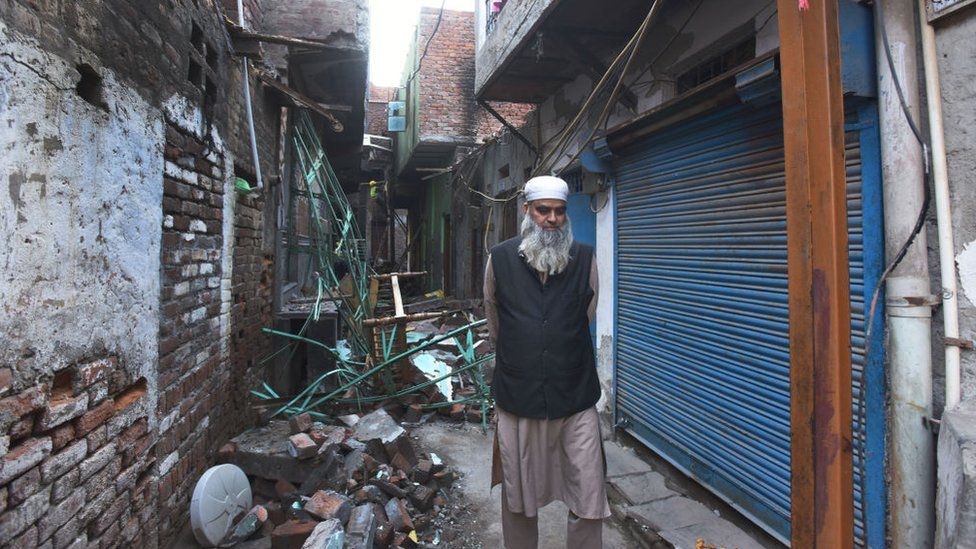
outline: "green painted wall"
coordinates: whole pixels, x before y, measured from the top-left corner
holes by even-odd
[[[396,134],[396,174],[401,173],[406,163],[411,157],[419,139],[419,115],[420,107],[419,84],[419,75],[407,82],[407,78],[416,70],[418,62],[418,55],[419,27],[415,31],[414,37],[408,51],[408,56],[401,82],[400,88],[397,93],[397,100],[406,101],[406,130]]]
[[[427,278],[429,291],[443,289],[443,255],[447,244],[444,237],[444,216],[451,213],[453,191],[450,185],[452,176],[448,173],[428,180],[425,184],[424,204],[422,221],[424,225],[422,231],[422,264],[429,273]]]

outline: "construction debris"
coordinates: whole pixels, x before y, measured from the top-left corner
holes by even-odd
[[[268,538],[271,548],[336,549],[400,548],[438,545],[452,516],[448,504],[455,475],[436,454],[423,452],[415,446],[408,432],[393,417],[403,414],[402,406],[388,404],[364,415],[346,414],[346,422],[356,425],[352,429],[344,422],[330,423],[276,420],[243,433],[222,448],[221,458],[242,468],[250,482],[256,505],[229,526],[222,546]],[[304,456],[290,451],[292,446],[312,445]],[[291,434],[295,426],[305,426],[305,431]]]
[[[267,539],[271,548],[404,548],[436,544],[455,536],[443,529],[453,519],[449,504],[455,475],[438,457],[417,450],[403,424],[417,425],[436,414],[452,420],[479,422],[486,430],[491,404],[485,369],[494,361],[486,343],[485,320],[479,320],[471,313],[472,303],[451,301],[428,294],[412,298],[402,290],[416,287],[424,273],[408,272],[377,273],[365,260],[362,241],[351,208],[325,156],[310,118],[304,113],[297,121],[293,141],[302,172],[292,197],[301,197],[312,225],[302,238],[288,235],[289,248],[310,264],[309,286],[289,302],[298,319],[307,314],[307,322],[296,334],[268,328],[264,330],[289,342],[280,352],[306,345],[334,361],[308,378],[304,389],[293,395],[280,395],[266,383],[252,391],[262,424],[239,435],[217,452],[220,461],[238,466],[247,475],[258,507],[234,517],[223,540],[236,543]],[[306,330],[325,312],[334,311],[343,329],[334,344],[316,340]],[[291,212],[300,205],[294,201],[287,206]]]

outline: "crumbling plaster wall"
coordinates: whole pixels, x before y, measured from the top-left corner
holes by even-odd
[[[4,265],[0,288],[0,364],[14,366],[14,386],[19,389],[70,364],[106,355],[114,355],[133,378],[146,377],[153,392],[159,310],[159,259],[162,187],[162,146],[163,124],[160,112],[116,78],[112,70],[102,70],[104,109],[87,102],[74,91],[79,72],[62,58],[43,51],[36,40],[14,33],[0,22],[0,149],[3,153],[3,177],[7,188],[0,198],[0,252]],[[97,68],[97,59],[87,59]]]
[[[973,38],[976,34],[976,11],[971,6],[936,23],[936,42],[941,82],[949,181],[956,263],[959,281],[960,336],[971,341],[976,340],[976,220],[976,120],[976,58],[973,54]],[[964,400],[976,398],[976,350],[962,350],[962,391]],[[944,400],[944,382],[940,377],[934,384],[936,409],[940,409]],[[944,356],[937,351],[934,358],[936,374],[944,373]],[[941,341],[942,309],[935,311],[934,323],[939,327],[936,341]],[[937,254],[937,242],[935,228],[930,226],[930,241]],[[938,277],[937,261],[931,262],[934,277]],[[933,344],[933,348],[941,351],[941,346]]]
[[[187,520],[187,503],[196,478],[212,461],[217,446],[251,422],[246,393],[264,369],[257,361],[271,346],[259,327],[271,324],[270,223],[263,223],[274,203],[263,194],[245,198],[232,191],[235,171],[254,183],[242,94],[240,63],[230,56],[221,20],[211,4],[176,0],[166,3],[108,0],[101,2],[7,2],[0,4],[0,176],[7,190],[0,193],[0,333],[0,497],[0,545],[64,547],[72,543],[155,547],[168,544]],[[266,185],[276,164],[279,109],[252,80],[259,146]],[[173,351],[167,337],[174,332],[189,333],[206,343],[191,356]],[[88,65],[92,85],[79,85]],[[172,183],[183,178],[193,185],[178,188]],[[195,59],[203,71],[187,70]],[[192,292],[176,295],[185,284]]]

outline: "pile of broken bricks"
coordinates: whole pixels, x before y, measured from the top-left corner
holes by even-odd
[[[382,407],[361,417],[354,414],[341,417],[342,425],[328,425],[314,421],[309,414],[302,414],[246,431],[221,448],[218,460],[238,466],[247,474],[257,505],[231,528],[221,546],[268,547],[274,549],[407,548],[438,545],[441,535],[438,523],[447,516],[448,490],[457,478],[434,454],[422,454],[416,450],[407,433]]]

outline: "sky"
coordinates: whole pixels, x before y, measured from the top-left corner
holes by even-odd
[[[442,0],[369,0],[370,12],[370,82],[382,86],[395,86],[399,84],[408,50],[418,19],[420,6],[440,7]],[[473,11],[476,0],[443,0],[445,9],[468,11]]]

